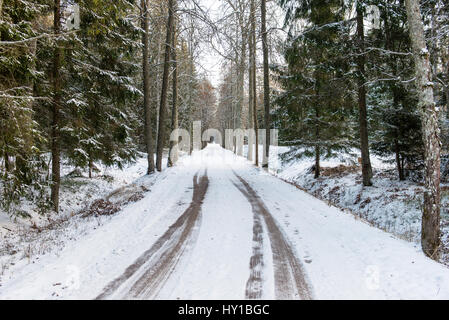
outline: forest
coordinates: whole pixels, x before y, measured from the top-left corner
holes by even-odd
[[[195,201],[206,204],[216,182],[223,180],[221,192],[232,198],[234,189],[241,191],[254,210],[254,228],[280,234],[295,221],[279,228],[281,218],[270,219],[277,204],[289,205],[285,219],[301,210],[304,196],[282,198],[291,185],[310,195],[407,243],[417,244],[425,257],[449,266],[449,3],[444,0],[47,0],[0,0],[0,221],[2,240],[0,247],[0,278],[9,267],[11,252],[23,251],[27,259],[56,250],[49,243],[32,253],[31,245],[62,236],[64,244],[76,231],[67,231],[87,216],[98,220],[87,222],[88,228],[109,223],[103,216],[112,217],[148,199],[148,207],[162,215],[165,209],[157,200],[166,197],[167,209],[184,191],[193,192],[192,207],[185,210],[194,216]],[[231,152],[251,165],[244,170],[235,164],[219,167],[216,160],[206,160],[221,152]],[[260,285],[247,280],[246,299],[266,297]],[[305,287],[295,293],[277,292],[275,298],[312,297],[313,290]],[[129,290],[136,298],[149,297],[150,288]],[[262,185],[274,189],[272,194],[263,195]],[[120,293],[105,289],[101,297]],[[224,179],[220,170],[236,174]],[[203,135],[198,146],[191,137]],[[285,248],[284,257],[297,256]],[[398,284],[406,292],[407,279]],[[223,151],[214,150],[216,144],[227,148]],[[191,202],[177,199],[180,207]],[[158,295],[165,297],[166,283]],[[257,198],[267,201],[258,208]],[[259,242],[252,250],[263,250]],[[264,176],[283,182],[282,186]],[[193,176],[194,186],[186,187]],[[260,174],[260,181],[250,180]],[[201,151],[204,157],[195,162]],[[276,241],[270,238],[273,251]],[[243,207],[231,211],[244,212]]]

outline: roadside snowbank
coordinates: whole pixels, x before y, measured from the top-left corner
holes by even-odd
[[[357,159],[343,154],[339,158],[326,159],[321,162],[322,170],[322,176],[316,179],[310,169],[314,163],[314,159],[308,158],[297,159],[286,163],[279,161],[270,164],[270,169],[275,175],[304,189],[311,194],[342,209],[348,209],[353,213],[378,228],[391,233],[403,239],[416,243],[420,242],[423,189],[421,184],[409,180],[399,181],[393,164],[389,164],[377,157],[371,155],[371,160],[374,174],[372,187],[362,187],[361,167],[355,164]],[[441,229],[443,246],[441,262],[449,265],[449,186],[442,185]],[[286,147],[273,148],[271,153],[275,159],[276,150],[279,154],[288,151]]]

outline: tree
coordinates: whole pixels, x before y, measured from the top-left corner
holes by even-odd
[[[420,9],[419,0],[406,0],[405,4],[407,12],[409,30],[415,64],[416,84],[418,91],[418,106],[421,116],[424,146],[425,146],[425,169],[424,204],[423,208],[421,242],[424,253],[428,256],[436,260],[439,258],[440,235],[440,142],[438,121],[438,117],[433,94],[432,75],[432,70],[429,57],[429,52],[426,44],[422,19]]]
[[[200,113],[198,118],[201,120],[202,124],[203,130],[211,128],[214,128],[216,116],[216,105],[217,97],[216,99],[215,89],[211,82],[207,78],[203,78],[198,85],[198,95],[197,100],[200,107],[199,111]]]
[[[162,171],[162,162],[163,150],[165,143],[166,117],[168,84],[169,78],[170,55],[171,47],[171,39],[173,31],[175,0],[168,0],[168,14],[166,36],[165,46],[164,65],[161,94],[160,100],[159,119],[159,124],[157,144],[157,150],[156,167],[158,171]]]
[[[278,95],[276,101],[278,107],[275,113],[275,120],[280,128],[280,140],[293,148],[283,157],[290,159],[294,157],[312,156],[316,159],[313,168],[315,179],[320,176],[320,158],[336,156],[336,152],[348,152],[353,145],[352,140],[353,133],[351,128],[355,127],[352,113],[353,107],[353,98],[346,93],[351,90],[352,83],[346,76],[349,72],[351,66],[345,54],[349,50],[345,45],[349,43],[349,26],[339,24],[345,14],[345,8],[339,0],[324,3],[318,0],[311,2],[306,6],[303,2],[288,19],[291,29],[288,36],[284,54],[288,66],[276,68],[278,79],[283,89]],[[294,26],[298,20],[305,21],[306,28],[296,35]]]
[[[268,44],[268,33],[266,27],[266,0],[261,0],[261,28],[262,40],[263,62],[263,71],[264,75],[263,77],[264,99],[264,121],[266,133],[263,163],[263,167],[268,167],[269,152],[270,144],[270,131],[271,127],[270,118],[270,95],[269,72],[269,67]]]
[[[142,62],[144,95],[144,117],[145,121],[144,126],[144,134],[148,165],[147,174],[153,173],[155,169],[154,159],[153,142],[151,120],[151,115],[150,78],[150,61],[149,32],[150,16],[148,0],[141,0],[141,12],[143,28],[142,40],[143,46]]]
[[[173,33],[172,40],[172,48],[171,48],[173,64],[172,79],[172,105],[171,126],[171,130],[175,130],[179,128],[178,103],[178,70],[176,42],[177,41],[176,36],[176,23],[174,23]],[[178,156],[178,151],[176,144],[179,142],[170,141],[170,145],[168,161],[168,167],[172,166],[176,163]]]
[[[61,87],[60,68],[62,55],[62,51],[58,40],[56,37],[53,59],[53,94],[52,113],[51,136],[52,167],[52,169],[51,202],[52,200],[53,208],[57,213],[59,210],[59,201],[60,179],[60,164],[61,160],[60,141],[60,119],[61,97]],[[61,32],[61,5],[60,0],[54,0],[54,31],[55,37],[59,36]]]
[[[362,178],[364,186],[371,186],[372,171],[369,152],[368,134],[367,111],[366,98],[365,73],[364,36],[364,20],[363,9],[361,1],[357,1],[356,6],[357,34],[359,49],[359,54],[357,59],[358,73],[358,96],[359,118],[360,145],[362,164]]]
[[[406,27],[407,16],[404,8],[397,5],[397,1],[393,0],[379,5],[379,28],[368,30],[365,42],[369,47],[366,51],[366,80],[368,92],[368,102],[370,110],[370,134],[373,141],[371,145],[374,152],[379,155],[389,157],[393,154],[396,164],[399,180],[405,180],[409,169],[419,169],[423,156],[423,149],[420,120],[417,110],[416,88],[413,82],[409,81],[414,76],[413,69],[413,60],[410,54],[411,49],[408,31]]]
[[[249,44],[248,42],[249,50],[249,93],[249,128],[254,129],[255,135],[255,165],[258,166],[259,164],[259,151],[258,140],[257,103],[257,97],[256,74],[256,34],[255,11],[255,0],[250,0],[250,21]],[[248,158],[251,158],[253,153],[252,146],[248,146],[252,148],[248,152]]]
[[[142,36],[138,23],[142,23],[142,19],[136,19],[135,23],[128,17],[136,13],[134,5],[122,0],[113,2],[98,2],[86,1],[82,3],[80,31],[65,40],[64,61],[61,72],[65,80],[63,88],[63,101],[64,111],[61,118],[61,152],[64,158],[80,168],[88,168],[90,178],[96,161],[108,166],[115,165],[121,166],[125,163],[134,160],[137,154],[138,142],[134,137],[140,134],[140,128],[144,126],[140,100],[144,93],[143,80],[144,74],[140,52]],[[114,29],[112,34],[109,28]]]
[[[420,118],[417,109],[417,103],[415,98],[416,90],[396,83],[391,91],[392,83],[383,83],[382,85],[378,85],[371,90],[370,100],[372,105],[372,116],[375,122],[374,130],[372,135],[373,139],[372,148],[375,154],[388,158],[393,154],[397,166],[399,180],[405,180],[407,175],[406,168],[414,169],[419,168],[423,157],[423,145]]]
[[[38,101],[49,101],[48,97],[37,97],[33,89],[36,82],[45,81],[43,75],[36,68],[38,44],[36,40],[45,36],[39,28],[39,17],[48,14],[48,7],[33,3],[14,0],[1,1],[0,12],[0,126],[0,162],[4,164],[0,168],[0,207],[12,215],[26,215],[20,204],[25,199],[29,200],[36,204],[38,213],[48,209],[47,184],[45,177],[47,166],[43,148],[46,142],[44,131],[35,120],[36,112],[35,108]]]

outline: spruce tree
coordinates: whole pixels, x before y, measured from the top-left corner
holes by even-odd
[[[348,32],[347,26],[337,24],[344,16],[344,7],[341,1],[336,0],[329,2],[313,1],[307,6],[301,5],[293,12],[287,12],[288,24],[293,25],[299,18],[308,21],[308,26],[298,35],[292,32],[294,28],[290,32],[285,55],[288,66],[286,70],[278,69],[279,79],[285,91],[278,97],[277,121],[281,127],[280,137],[283,142],[294,147],[286,156],[314,156],[315,160],[314,173],[317,178],[320,174],[320,160],[322,156],[329,157],[335,155],[335,151],[348,151],[351,145],[351,112],[352,100],[350,96],[346,94],[350,85],[343,75],[348,72],[349,65],[341,58],[343,49],[342,40]]]

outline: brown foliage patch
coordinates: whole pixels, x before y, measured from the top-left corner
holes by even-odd
[[[349,166],[344,165],[340,165],[336,167],[323,167],[319,170],[322,176],[327,176],[331,177],[332,176],[336,176],[340,177],[346,174],[351,173],[357,173],[360,169],[361,168],[355,165]]]
[[[102,199],[100,199],[93,202],[88,209],[86,209],[82,216],[85,217],[92,216],[96,216],[111,215],[119,211],[120,210],[120,206],[109,201]]]
[[[360,204],[360,208],[363,208],[370,203],[371,203],[371,198],[369,197],[367,198]]]
[[[144,194],[142,192],[138,192],[129,197],[127,201],[125,202],[128,203],[137,202],[144,198]]]

